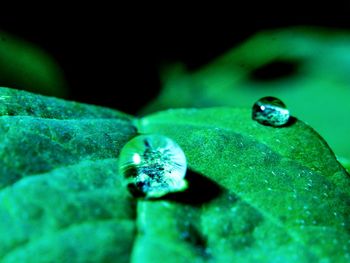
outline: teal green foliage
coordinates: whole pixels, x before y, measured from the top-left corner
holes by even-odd
[[[67,85],[63,77],[63,73],[57,64],[51,56],[45,52],[42,48],[38,47],[33,44],[4,32],[0,31],[0,86],[9,86],[17,89],[21,89],[35,92],[46,95],[52,95],[60,97],[66,96],[67,92]]]
[[[136,262],[140,262],[141,258],[146,258],[151,262],[161,262],[156,253],[151,252],[162,246],[164,255],[171,254],[170,262],[187,262],[188,257],[192,258],[189,262],[211,260],[215,262],[324,262],[346,262],[350,255],[349,236],[348,227],[350,223],[349,199],[350,181],[348,175],[335,158],[325,142],[309,127],[299,120],[289,127],[279,128],[264,126],[251,120],[251,110],[224,108],[171,110],[145,117],[139,123],[139,130],[144,133],[160,133],[172,138],[180,144],[186,154],[189,167],[197,173],[211,180],[220,187],[221,193],[200,205],[181,204],[174,202],[139,202],[138,214],[143,219],[137,222],[141,230],[135,248]],[[212,189],[204,188],[198,195],[211,195]],[[156,237],[163,234],[167,242]],[[183,257],[176,261],[180,250]],[[157,219],[156,225],[151,223]]]
[[[184,66],[176,65],[164,71],[162,78],[163,88],[160,94],[143,112],[148,113],[170,108],[227,106],[242,107],[252,107],[255,101],[266,96],[273,96],[281,99],[289,107],[291,114],[308,123],[313,127],[325,138],[337,155],[350,159],[350,143],[348,138],[350,133],[350,122],[348,121],[350,113],[350,91],[349,87],[350,77],[348,71],[350,64],[350,36],[348,32],[318,28],[282,28],[258,33],[239,45],[198,70],[188,71]]]
[[[0,138],[1,142],[0,155],[0,262],[112,262],[117,258],[122,262],[127,262],[130,255],[134,237],[134,203],[122,185],[118,172],[117,160],[120,149],[136,132],[128,115],[104,108],[59,100],[10,89],[0,88]]]
[[[326,143],[312,128],[300,121],[283,128],[275,128],[262,125],[252,120],[250,109],[222,108],[169,110],[137,119],[116,111],[32,94],[26,92],[0,88],[0,128],[1,148],[0,189],[0,262],[9,262],[347,262],[350,256],[349,231],[350,220],[349,201],[350,180],[347,173],[337,161]],[[175,140],[183,149],[187,157],[189,169],[186,178],[190,186],[186,191],[175,193],[154,200],[133,199],[124,187],[122,179],[118,172],[117,161],[120,150],[137,132],[162,134]]]

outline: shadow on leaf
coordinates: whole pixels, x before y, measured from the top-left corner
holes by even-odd
[[[284,127],[288,127],[294,125],[297,121],[298,119],[292,116],[291,116],[288,121],[285,125],[282,126]]]
[[[167,195],[162,198],[163,199],[176,202],[188,204],[195,206],[199,206],[205,203],[207,203],[216,198],[222,194],[223,190],[217,183],[199,173],[195,172],[191,170],[187,170],[186,179],[188,182],[188,187],[184,192],[171,193]]]

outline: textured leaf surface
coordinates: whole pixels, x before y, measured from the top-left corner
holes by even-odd
[[[299,121],[288,127],[274,128],[261,125],[251,120],[250,111],[227,108],[170,110],[143,118],[136,122],[132,117],[112,110],[35,95],[25,92],[0,88],[0,162],[0,262],[240,262],[347,262],[349,258],[349,176],[335,159],[333,154],[324,141],[308,126]],[[157,133],[169,136],[181,145],[187,157],[190,168],[186,176],[190,187],[184,192],[172,194],[156,200],[133,200],[123,186],[117,167],[117,157],[122,146],[136,134],[135,122],[140,133]]]
[[[0,262],[116,262],[128,262],[134,238],[134,205],[121,183],[117,170],[117,158],[121,148],[137,131],[131,123],[132,118],[116,111],[32,94],[1,87],[0,92],[0,224]]]
[[[250,110],[222,108],[197,110],[170,110],[143,118],[139,124],[139,130],[144,133],[159,133],[169,136],[182,146],[188,159],[190,169],[194,171],[189,180],[193,192],[186,197],[186,193],[172,199],[151,202],[142,200],[138,204],[138,235],[133,254],[134,262],[162,262],[166,256],[169,262],[343,262],[349,261],[350,252],[349,241],[350,192],[349,177],[326,144],[310,127],[299,121],[288,127],[276,128],[261,125],[251,120]],[[203,186],[202,181],[211,180]],[[193,197],[198,200],[193,203]]]

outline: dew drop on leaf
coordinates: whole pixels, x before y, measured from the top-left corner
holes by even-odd
[[[290,113],[286,106],[280,99],[273,97],[263,97],[256,102],[253,106],[252,113],[252,118],[258,122],[265,125],[276,127],[282,126],[288,123],[290,117]]]
[[[187,164],[185,155],[179,145],[171,139],[162,135],[153,134],[149,135],[140,135],[132,139],[122,148],[119,159],[119,170],[125,179],[125,183],[131,193],[136,197],[157,198],[172,192],[182,191],[187,188],[187,183],[184,178],[186,173]]]

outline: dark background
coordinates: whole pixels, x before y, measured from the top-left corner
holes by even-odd
[[[219,11],[213,10],[204,13],[196,9],[187,10],[186,6],[179,10],[171,6],[158,11],[154,9],[152,13],[141,8],[138,12],[132,9],[125,10],[114,7],[98,10],[91,7],[88,12],[78,8],[74,11],[64,8],[63,10],[52,7],[44,12],[39,10],[21,13],[3,13],[0,19],[0,29],[21,37],[36,44],[52,55],[64,71],[70,90],[69,99],[89,103],[107,106],[134,114],[149,101],[156,96],[160,88],[159,69],[163,66],[178,61],[184,62],[190,70],[195,70],[239,43],[256,32],[264,29],[300,25],[322,26],[338,28],[350,28],[350,13],[348,5],[340,5],[335,2],[330,6],[323,6],[319,12],[313,6],[309,9],[301,13],[295,11],[301,8],[295,3],[292,7],[287,4],[278,11],[272,10],[268,7],[262,8],[253,3],[244,7],[236,6],[224,8]]]

